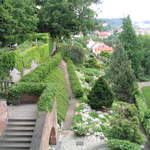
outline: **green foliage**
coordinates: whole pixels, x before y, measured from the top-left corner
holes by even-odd
[[[84,65],[85,67],[90,68],[95,68],[100,69],[98,68],[102,67],[96,59],[97,58],[92,58],[88,60],[84,63]]]
[[[0,41],[1,41],[3,45],[17,42],[22,38],[24,38],[27,33],[29,33],[33,32],[36,28],[36,27],[38,20],[36,13],[36,6],[32,0],[15,0],[17,1],[11,0],[7,1],[7,0],[0,5],[0,10],[1,14],[0,18],[1,22],[0,27]]]
[[[147,106],[145,100],[143,93],[139,90],[137,94],[135,95],[136,99],[136,104],[138,108],[140,121],[141,121],[143,125],[147,135],[150,136],[150,111],[149,111]]]
[[[81,85],[77,76],[75,72],[75,69],[73,64],[71,60],[68,60],[67,62],[67,66],[69,75],[72,88],[73,92],[76,98],[77,97],[78,98],[83,96],[83,91]]]
[[[141,78],[143,75],[143,71],[141,67],[141,65],[142,55],[140,50],[141,50],[137,36],[133,27],[132,24],[130,17],[129,15],[128,17],[123,19],[123,30],[120,35],[119,38],[124,48],[127,53],[129,60],[131,60],[131,64],[135,74],[137,78]]]
[[[145,111],[145,116],[144,123],[143,124],[147,135],[150,137],[150,110],[147,109],[146,113]]]
[[[144,97],[143,93],[139,90],[138,91],[138,92],[135,96],[136,104],[138,109],[140,121],[143,123],[144,122],[145,114],[147,110],[147,108]]]
[[[79,105],[79,106],[74,109],[76,110],[74,111],[79,112],[84,109],[84,105],[82,104]]]
[[[120,42],[117,42],[113,54],[111,58],[110,65],[110,67],[107,73],[112,85],[112,88],[118,99],[119,100],[129,102],[131,103],[135,101],[134,95],[136,91],[135,84],[135,77],[132,70],[131,66],[125,51]]]
[[[91,91],[90,91],[88,96],[89,102],[89,104],[92,108],[97,110],[103,107],[111,107],[111,106],[113,102],[113,94],[106,81],[104,78],[105,77],[100,77],[96,82],[94,86]]]
[[[25,82],[20,82],[14,85],[9,89],[8,94],[9,102],[11,103],[15,102],[15,101],[20,99],[23,94],[28,94],[33,95],[40,96],[40,95],[45,88],[46,87],[44,83],[35,83],[29,82],[31,83]]]
[[[146,35],[142,35],[138,36],[139,41],[141,45],[141,52],[143,57],[142,58],[142,66],[144,70],[144,74],[147,76],[150,76],[150,66],[149,68],[150,64],[150,50],[149,52],[150,46],[150,36]]]
[[[38,110],[41,111],[51,111],[54,102],[56,99],[57,105],[58,117],[58,121],[60,122],[65,119],[66,111],[67,113],[68,103],[68,95],[67,88],[64,76],[64,73],[58,68],[56,68],[52,70],[44,80],[44,81],[47,85],[47,87],[43,92],[39,100],[38,105]]]
[[[143,87],[142,90],[145,97],[148,108],[150,108],[150,86],[145,86],[147,87]]]
[[[82,121],[82,115],[80,114],[78,114],[74,116],[73,121],[73,126],[77,123],[82,123],[83,119]]]
[[[98,114],[95,112],[89,112],[89,116],[91,116],[93,118],[99,118]]]
[[[72,60],[74,64],[82,64],[84,60],[84,56],[83,49],[81,47],[73,45],[74,46],[68,45],[64,47],[63,54],[64,57],[67,57]]]
[[[61,60],[61,56],[59,52],[58,54],[51,58],[52,59],[47,59],[47,62],[46,62],[35,69],[35,70],[28,74],[24,76],[21,80],[21,82],[39,82],[43,81],[43,79],[47,76],[49,72],[53,70],[60,62]]]
[[[41,64],[42,63],[47,59],[48,59],[49,54],[48,45],[49,44],[44,44],[46,45],[39,46],[37,45],[24,51],[17,50],[13,52],[15,55],[15,68],[19,70],[21,72],[23,72],[23,69],[26,68],[30,68],[31,66],[31,64],[33,60],[37,63]]]
[[[139,122],[137,110],[135,106],[133,105],[122,102],[119,102],[115,104],[113,112],[114,112],[113,117],[110,122],[110,128],[107,136],[112,139],[115,139],[128,140],[128,141],[140,144],[143,144],[145,141],[145,139],[141,131],[140,130],[140,124]]]
[[[140,145],[136,144],[137,143],[132,143],[126,140],[125,140],[112,139],[108,141],[107,144],[108,146],[114,150],[141,150]]]
[[[49,32],[53,39],[57,37],[58,38],[60,39],[62,37],[70,37],[72,34],[75,35],[79,34],[81,32],[85,33],[90,31],[93,30],[96,24],[96,19],[95,21],[94,15],[95,15],[93,11],[89,6],[93,3],[97,3],[101,0],[88,0],[79,1],[81,0],[71,1],[62,1],[50,0],[46,0],[42,5],[41,9],[39,11],[39,20],[40,18],[39,29],[43,32]]]
[[[2,80],[6,79],[9,75],[9,71],[13,69],[15,65],[15,57],[14,53],[10,52],[12,53],[7,53],[0,56],[0,80]]]

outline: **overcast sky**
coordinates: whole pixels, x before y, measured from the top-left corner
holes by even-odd
[[[122,17],[120,18],[127,16],[129,14],[134,21],[149,20],[150,20],[150,0],[103,0],[103,2],[100,6],[99,4],[100,9],[96,9],[98,10],[98,17],[103,18],[115,18]],[[101,13],[100,11],[101,9]]]

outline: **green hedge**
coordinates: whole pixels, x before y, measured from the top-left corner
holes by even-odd
[[[150,136],[150,112],[147,107],[146,104],[144,96],[141,90],[138,90],[138,92],[135,96],[136,100],[136,104],[138,108],[140,121],[142,122],[145,129],[147,135]]]
[[[8,94],[9,103],[13,103],[13,101],[19,100],[21,98],[22,94],[28,94],[33,95],[40,96],[43,90],[45,89],[46,85],[43,83],[35,83],[31,82],[33,83],[24,82],[20,82],[14,85],[9,89]]]
[[[77,76],[75,72],[75,69],[73,64],[71,60],[68,60],[67,62],[67,66],[69,75],[72,88],[73,92],[76,98],[77,97],[78,98],[83,96],[83,91],[81,85]]]
[[[58,121],[61,122],[63,120],[64,120],[67,110],[68,104],[68,95],[67,86],[65,80],[64,73],[61,69],[57,67],[51,72],[49,74],[45,79],[44,82],[47,83],[47,87],[43,92],[38,103],[38,110],[41,111],[51,111],[53,104],[54,100],[56,100],[57,104],[58,117]]]
[[[11,53],[7,53],[0,56],[0,80],[2,80],[6,79],[9,75],[9,71],[13,69],[15,65],[15,56],[13,52],[9,52]]]
[[[60,63],[61,59],[61,54],[59,53],[57,54],[53,57],[51,59],[47,59],[47,63],[46,61],[45,63],[41,65],[33,71],[30,73],[24,76],[21,80],[21,82],[42,82],[44,79],[49,73],[51,71]]]
[[[136,144],[137,143],[132,143],[126,140],[125,140],[111,139],[113,140],[109,140],[107,143],[108,146],[114,150],[141,150],[140,145]]]
[[[48,44],[43,44],[45,45],[39,46],[37,45],[33,47],[23,51],[18,50],[14,51],[15,57],[15,66],[13,66],[21,72],[23,72],[23,69],[26,68],[30,68],[31,66],[31,64],[33,60],[37,63],[40,64],[48,58],[49,56]]]

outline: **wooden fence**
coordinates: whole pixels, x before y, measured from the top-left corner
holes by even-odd
[[[14,82],[2,80],[0,80],[0,91],[3,91],[4,92],[14,84]]]

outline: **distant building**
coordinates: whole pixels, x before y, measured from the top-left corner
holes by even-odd
[[[99,37],[103,39],[107,38],[114,33],[110,31],[111,32],[104,32],[96,31],[95,34],[99,36]]]
[[[96,55],[100,54],[102,51],[106,51],[110,53],[114,52],[113,51],[113,49],[114,48],[110,47],[102,42],[92,41],[94,40],[88,40],[90,41],[86,41],[88,42],[87,46],[90,50],[91,49],[92,52]]]

